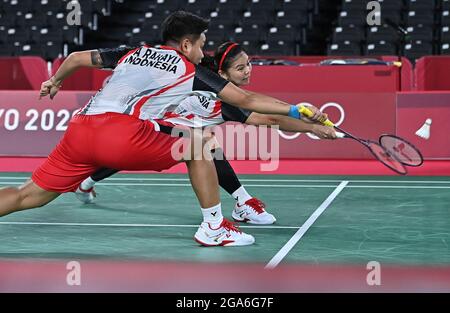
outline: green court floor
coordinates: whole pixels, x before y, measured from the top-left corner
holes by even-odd
[[[97,185],[96,205],[82,205],[72,193],[64,195],[45,207],[16,213],[0,219],[0,259],[68,259],[66,258],[195,262],[245,262],[267,264],[275,258],[278,263],[363,264],[373,260],[394,265],[450,265],[450,177],[314,176],[246,175],[240,176],[248,191],[265,202],[269,211],[277,217],[277,223],[272,226],[254,226],[242,225],[243,230],[255,236],[257,243],[250,247],[210,248],[200,247],[192,238],[201,220],[201,212],[186,175],[128,174],[118,174]],[[0,173],[0,187],[13,184],[18,185],[28,177],[28,173]],[[230,219],[234,201],[226,193],[222,193],[223,214]],[[302,227],[307,230],[300,238],[297,231]],[[295,244],[290,248],[284,247],[290,240]],[[343,188],[336,194],[338,185]],[[317,219],[311,222],[311,216]]]

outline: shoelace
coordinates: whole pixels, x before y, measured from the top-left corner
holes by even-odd
[[[244,203],[246,204],[252,208],[255,211],[259,214],[262,214],[265,210],[265,204],[260,200],[256,198],[253,198],[249,200]]]
[[[236,225],[232,222],[224,218],[221,224],[221,227],[223,227],[227,230],[229,231],[233,231],[238,233],[242,233]]]

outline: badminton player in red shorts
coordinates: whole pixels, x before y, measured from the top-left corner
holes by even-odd
[[[287,116],[260,114],[232,106],[215,99],[209,99],[200,94],[190,96],[183,100],[173,112],[167,112],[164,120],[175,125],[182,125],[194,128],[210,127],[230,121],[254,125],[278,125],[281,130],[296,132],[310,132],[323,139],[333,139],[334,129],[315,123],[308,123],[304,120],[294,119]],[[242,184],[224,154],[218,143],[216,141],[212,151],[220,187],[229,193],[236,201],[232,214],[233,220],[254,224],[273,224],[276,220],[275,216],[269,212],[263,202],[250,194]],[[213,56],[205,55],[200,64],[208,68],[239,87],[248,85],[251,79],[252,67],[249,57],[240,44],[227,41],[218,47]],[[75,193],[78,199],[84,203],[93,203],[95,196],[94,184],[118,172],[114,169],[103,168],[84,180],[77,189]]]
[[[267,96],[246,92],[214,73],[197,65],[203,57],[202,49],[206,38],[204,33],[208,26],[208,21],[190,13],[179,11],[170,15],[162,25],[164,46],[158,48],[147,46],[109,50],[84,51],[70,54],[52,78],[42,84],[40,96],[55,96],[65,78],[82,66],[99,67],[109,66],[109,62],[117,62],[114,73],[107,84],[78,113],[72,120],[64,136],[47,159],[33,174],[31,180],[18,188],[8,187],[0,189],[0,216],[18,211],[42,206],[52,201],[62,193],[73,192],[82,181],[100,168],[106,167],[121,170],[165,170],[182,161],[187,164],[191,182],[202,209],[203,221],[195,235],[196,241],[205,246],[223,246],[248,245],[254,242],[253,236],[244,233],[222,216],[217,177],[211,155],[192,155],[196,151],[207,154],[203,149],[187,149],[179,160],[171,154],[173,145],[181,145],[197,138],[177,138],[170,135],[170,126],[147,119],[158,111],[163,114],[183,98],[197,91],[214,93],[229,104],[262,113],[287,115],[300,118],[297,107]],[[324,121],[327,117],[319,112],[315,112],[314,120]],[[114,58],[104,57],[114,55]]]

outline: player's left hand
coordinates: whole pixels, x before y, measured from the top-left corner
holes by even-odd
[[[312,130],[311,132],[317,136],[322,139],[328,139],[332,140],[337,139],[337,136],[335,130],[331,127],[326,126],[317,124],[315,124],[312,126]]]

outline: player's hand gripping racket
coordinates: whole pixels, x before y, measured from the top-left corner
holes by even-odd
[[[391,135],[381,135],[378,142],[362,139],[355,136],[335,125],[330,120],[326,120],[323,124],[327,126],[333,127],[340,132],[336,133],[339,138],[350,138],[359,142],[368,148],[375,157],[377,159],[390,169],[402,175],[408,174],[405,166],[420,166],[423,162],[423,157],[419,150],[407,141],[397,136]],[[303,116],[312,117],[313,113],[306,106],[300,106],[299,111]]]

